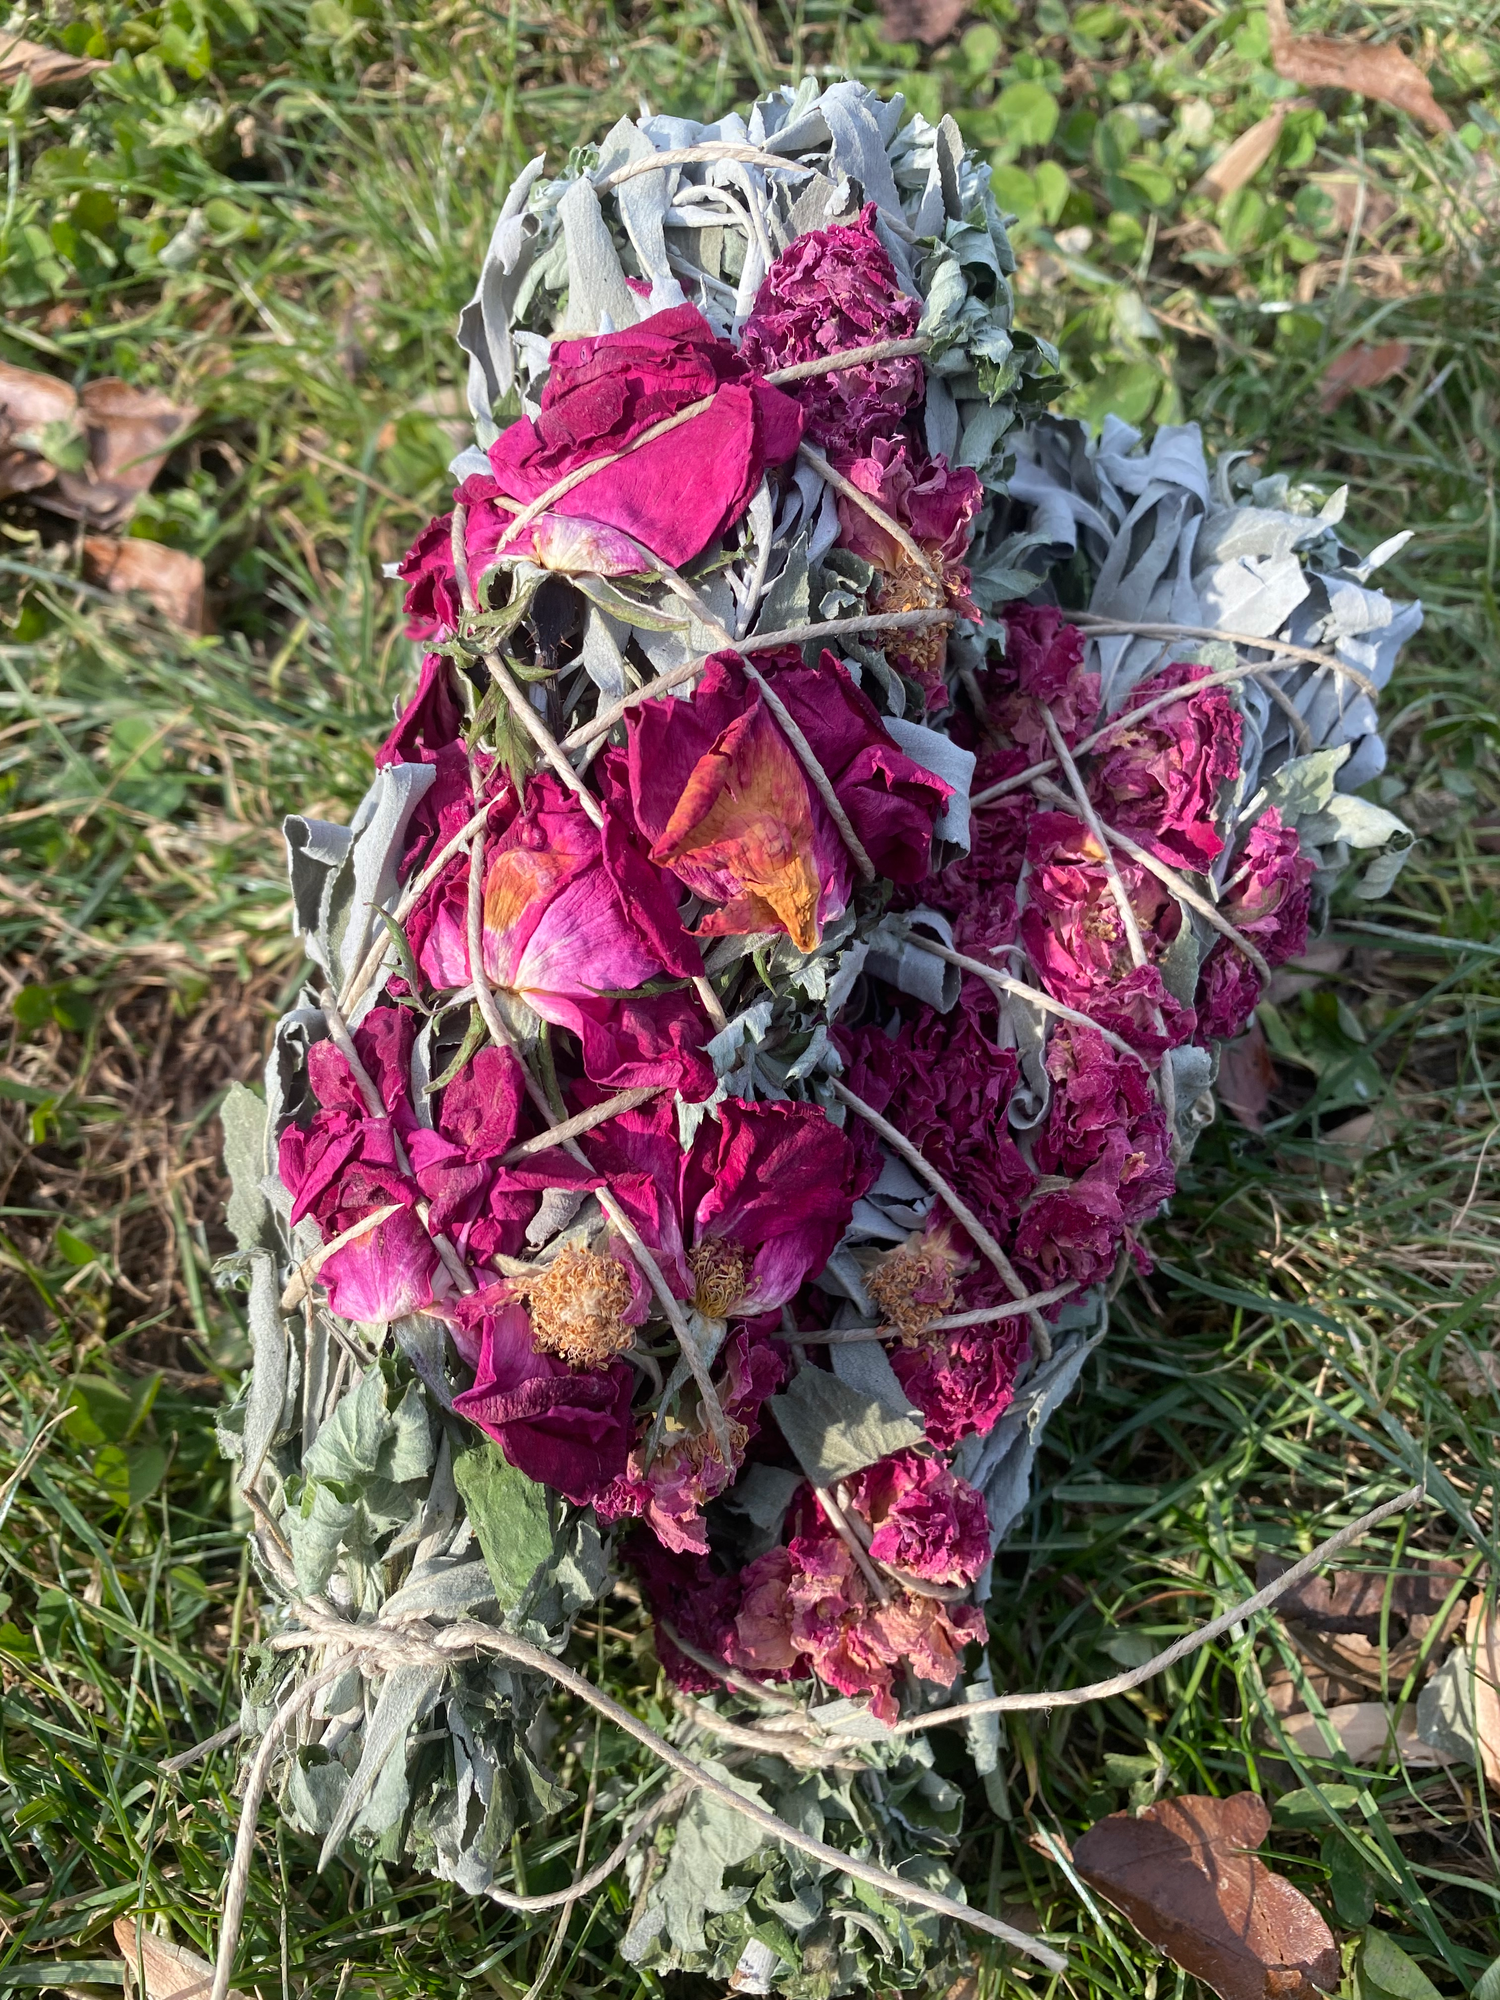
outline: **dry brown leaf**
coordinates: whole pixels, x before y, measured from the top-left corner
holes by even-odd
[[[1225,2000],[1288,2000],[1336,1989],[1340,1976],[1340,1959],[1329,1928],[1307,1898],[1254,1854],[1270,1830],[1270,1811],[1256,1794],[1242,1793],[1225,1799],[1188,1795],[1160,1802],[1135,1817],[1117,1813],[1093,1825],[1074,1846],[1073,1859],[1079,1875],[1125,1914],[1142,1936]]]
[[[140,495],[149,488],[165,461],[173,439],[197,416],[194,408],[176,406],[158,392],[138,390],[116,378],[102,378],[87,384],[81,393],[79,416],[89,443],[89,466],[84,473],[58,475],[56,498],[49,496],[49,506],[107,531],[115,531],[126,523]]]
[[[947,39],[968,9],[969,0],[883,0],[883,34],[886,40],[894,42],[914,40],[933,46]]]
[[[1466,1653],[1472,1664],[1472,1689],[1476,1747],[1487,1780],[1500,1790],[1500,1622],[1482,1597],[1476,1597],[1470,1605],[1465,1637]]]
[[[138,1970],[144,1974],[145,2000],[205,2000],[213,1981],[214,1966],[190,1950],[148,1931],[136,1918],[123,1917],[114,1921],[113,1932],[115,1943],[125,1959],[127,1988],[134,1985]],[[228,2000],[245,2000],[245,1996],[232,1988]]]
[[[53,482],[57,470],[39,451],[36,438],[48,425],[70,425],[76,419],[78,400],[70,385],[51,375],[0,362],[0,497],[37,490]]]
[[[1304,1659],[1356,1686],[1383,1693],[1407,1676],[1460,1571],[1452,1563],[1434,1562],[1391,1579],[1386,1572],[1338,1569],[1315,1576],[1283,1595],[1275,1609]],[[1458,1629],[1464,1610],[1461,1600],[1450,1607],[1441,1633],[1427,1646],[1430,1660],[1439,1659],[1446,1638]],[[1284,1574],[1290,1563],[1264,1556],[1257,1565],[1257,1584],[1262,1588]],[[1381,1661],[1381,1623],[1389,1584],[1389,1609],[1386,1615],[1386,1653]]]
[[[1346,1759],[1356,1764],[1373,1764],[1384,1758],[1392,1741],[1393,1710],[1380,1702],[1339,1703],[1327,1708],[1328,1722]],[[1394,1724],[1394,1748],[1399,1759],[1408,1769],[1437,1768],[1454,1760],[1419,1738],[1415,1706],[1407,1705]],[[1305,1712],[1283,1719],[1282,1727],[1287,1740],[1304,1756],[1326,1759],[1334,1753],[1319,1718]]]
[[[76,81],[110,65],[105,60],[80,58],[16,37],[0,37],[0,85],[9,86],[24,74],[38,88]]]
[[[1279,139],[1288,111],[1294,107],[1292,101],[1283,101],[1238,137],[1208,168],[1197,183],[1197,190],[1219,200],[1245,186],[1268,160]]]
[[[1333,229],[1346,238],[1358,217],[1360,238],[1374,240],[1398,212],[1398,202],[1367,175],[1341,169],[1341,171],[1308,174],[1307,181],[1331,202],[1333,209]]]
[[[1403,370],[1410,360],[1411,348],[1407,342],[1393,341],[1373,346],[1358,342],[1336,358],[1325,371],[1320,392],[1320,406],[1325,414],[1334,411],[1348,394],[1356,390],[1377,386]]]
[[[155,480],[175,439],[198,414],[194,408],[177,406],[157,391],[138,390],[113,377],[87,383],[80,395],[58,377],[0,363],[0,495],[35,491],[49,509],[109,532],[124,527],[139,498]],[[58,470],[40,451],[39,434],[48,425],[77,426],[88,461],[81,471]]]
[[[1452,132],[1452,121],[1435,99],[1425,74],[1394,44],[1372,45],[1344,38],[1292,35],[1284,0],[1267,0],[1266,13],[1273,67],[1279,76],[1307,87],[1344,89],[1393,106],[1441,133]]]
[[[83,543],[83,568],[87,580],[113,593],[139,592],[146,596],[169,622],[197,635],[207,631],[204,567],[199,558],[159,543],[134,537],[122,539],[90,535]]]
[[[1247,1032],[1223,1047],[1215,1087],[1222,1106],[1241,1124],[1251,1131],[1259,1131],[1277,1078],[1275,1063],[1259,1022],[1253,1019]]]

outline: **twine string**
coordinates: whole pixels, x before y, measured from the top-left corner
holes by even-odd
[[[304,1628],[274,1635],[269,1644],[277,1651],[333,1646],[339,1648],[339,1661],[319,1679],[326,1685],[356,1655],[367,1675],[400,1665],[449,1666],[490,1651],[557,1684],[588,1704],[638,1742],[692,1786],[755,1825],[767,1840],[798,1850],[824,1866],[876,1889],[884,1896],[968,1925],[1034,1957],[1053,1971],[1066,1970],[1066,1959],[1037,1939],[967,1905],[832,1846],[796,1828],[715,1776],[572,1668],[517,1636],[471,1620],[438,1630],[350,1624],[314,1601],[300,1601],[293,1607]],[[239,1911],[231,1934],[228,1908],[219,1947],[225,1990],[237,1940]],[[261,1750],[267,1772],[274,1757],[282,1711]],[[243,1815],[240,1832],[247,1860],[254,1836],[254,1815]],[[312,1690],[315,1683],[305,1683],[295,1700]]]

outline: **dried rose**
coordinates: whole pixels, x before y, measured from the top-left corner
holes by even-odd
[[[686,1153],[678,1143],[675,1108],[666,1097],[612,1119],[581,1142],[659,1261],[674,1292],[710,1318],[754,1317],[778,1308],[824,1266],[851,1220],[854,1200],[867,1183],[849,1139],[818,1106],[791,1102],[759,1104],[725,1098],[702,1120]]]
[[[1191,1037],[1196,1017],[1169,994],[1154,963],[1134,968],[1124,921],[1097,843],[1078,819],[1065,812],[1038,812],[1028,828],[1028,869],[1020,936],[1049,994],[1089,1015],[1152,1058]],[[1150,961],[1170,944],[1183,922],[1180,905],[1147,870],[1120,854],[1115,864]]]
[[[587,1505],[625,1470],[631,1435],[632,1370],[618,1361],[604,1370],[578,1372],[533,1347],[527,1313],[502,1285],[452,1304],[469,1341],[479,1342],[474,1386],[454,1398],[453,1408],[493,1439],[513,1466],[579,1505]]]
[[[1220,896],[1220,910],[1241,934],[1255,942],[1272,968],[1300,955],[1306,949],[1314,862],[1302,853],[1295,829],[1285,826],[1274,806],[1264,812],[1239,850]],[[1223,937],[1216,942],[1201,970],[1197,997],[1201,1035],[1228,1040],[1242,1031],[1260,997],[1261,981],[1241,950]]]
[[[942,1686],[950,1686],[961,1666],[964,1645],[984,1637],[984,1617],[972,1603],[949,1604],[892,1587],[888,1602],[875,1597],[849,1550],[825,1518],[810,1489],[803,1488],[790,1513],[791,1541],[749,1565],[741,1574],[742,1600],[729,1650],[730,1663],[757,1673],[816,1672],[827,1684],[846,1695],[870,1694],[872,1711],[883,1720],[895,1721],[898,1711],[893,1691],[898,1675],[908,1672]]]
[[[759,1413],[766,1399],[780,1387],[788,1368],[785,1354],[768,1339],[741,1325],[731,1329],[722,1351],[720,1372],[713,1378],[731,1444],[730,1461],[725,1464],[701,1411],[668,1425],[659,1450],[647,1464],[643,1440],[632,1451],[627,1469],[595,1502],[601,1520],[608,1523],[630,1515],[642,1516],[659,1542],[678,1553],[709,1553],[702,1508],[728,1488],[741,1468],[748,1445],[757,1434]]]
[[[928,1581],[950,1586],[971,1585],[991,1556],[988,1523],[983,1497],[935,1459],[908,1450],[880,1460],[847,1482],[848,1507],[873,1530],[869,1548],[873,1559]]]
[[[1048,709],[1070,749],[1092,729],[1100,704],[1100,676],[1083,670],[1085,637],[1080,629],[1065,622],[1064,614],[1054,607],[1018,604],[1005,606],[1006,645],[1003,661],[985,672],[981,682],[994,724],[1006,731],[1025,754],[1021,764],[1052,758],[1053,746],[1040,716],[1040,707]]]
[[[1185,699],[1159,707],[1139,722],[1118,721],[1096,760],[1088,782],[1089,795],[1104,821],[1126,832],[1170,866],[1203,872],[1224,849],[1217,823],[1223,791],[1239,772],[1242,727],[1239,712],[1222,688],[1188,691],[1209,672],[1205,667],[1178,663],[1138,684],[1126,703],[1126,715],[1175,686],[1184,687]]]
[[[1003,1237],[1031,1190],[1033,1175],[1006,1129],[1006,1113],[1019,1074],[1015,1050],[998,1048],[985,1031],[984,1023],[994,1018],[993,1002],[966,993],[947,1016],[924,1006],[892,1036],[876,1026],[836,1035],[847,1062],[850,1088],[875,1109],[898,1117],[903,1133],[960,1194],[992,1232]],[[878,1166],[878,1154],[863,1125],[855,1133],[855,1143],[867,1151],[867,1171]]]
[[[491,476],[473,475],[455,495],[467,509],[466,560],[474,579],[499,550],[569,573],[621,574],[650,569],[652,557],[675,568],[691,560],[742,516],[768,468],[792,457],[801,438],[802,413],[794,399],[765,384],[733,346],[717,338],[695,306],[681,305],[619,332],[555,342],[539,415],[512,423],[490,447]],[[418,637],[455,626],[462,612],[451,555],[452,516],[430,523],[400,567],[409,585],[406,607]],[[619,453],[625,454],[579,482],[519,535],[506,539],[515,514],[583,466]],[[704,400],[708,407],[652,441],[627,451],[647,430]]]
[[[844,912],[855,876],[846,846],[782,727],[733,654],[711,657],[691,698],[645,701],[630,712],[627,749],[602,759],[605,794],[620,813],[631,817],[654,861],[695,894],[716,906],[697,925],[701,936],[783,929],[803,952],[816,948],[824,924]],[[756,662],[802,731],[876,869],[896,882],[919,882],[929,866],[933,823],[945,808],[952,789],[903,753],[840,661],[825,651],[816,670],[761,655]]]
[[[713,1086],[712,1068],[702,1051],[709,1029],[693,999],[683,990],[641,996],[636,990],[666,976],[684,979],[701,969],[701,958],[678,922],[659,877],[627,899],[609,865],[610,849],[571,793],[548,773],[529,780],[525,804],[490,851],[484,888],[483,921],[485,968],[492,985],[526,1003],[536,1015],[579,1036],[586,1072],[594,1081],[617,1088],[643,1084],[670,1085],[697,1099]],[[420,967],[436,987],[451,990],[471,983],[467,944],[467,860],[460,857],[429,891],[408,922],[408,936]]]
[[[413,1035],[411,1015],[395,1007],[374,1009],[354,1034],[355,1047],[386,1108],[386,1116],[370,1116],[347,1061],[331,1042],[316,1043],[309,1055],[309,1079],[319,1106],[306,1123],[288,1125],[278,1144],[278,1173],[293,1198],[290,1225],[312,1216],[327,1243],[394,1204],[396,1212],[373,1222],[323,1261],[319,1274],[333,1311],[353,1321],[381,1324],[429,1306],[446,1285],[438,1253],[415,1208],[421,1193],[397,1156],[401,1133],[414,1123],[409,1104],[409,1061]]]
[[[801,234],[775,261],[763,282],[741,336],[741,355],[762,373],[850,350],[911,337],[921,316],[921,301],[903,294],[893,266],[874,229],[875,204],[867,204],[856,223]],[[807,436],[840,461],[864,456],[875,438],[889,438],[924,391],[924,371],[919,358],[904,355],[807,378],[787,387],[803,409]]]
[[[967,1436],[989,1430],[1013,1401],[1015,1378],[1030,1349],[1025,1322],[1015,1317],[935,1335],[916,1347],[896,1349],[890,1360],[905,1393],[923,1414],[928,1442],[938,1450],[949,1450]]]
[[[878,573],[867,601],[875,612],[896,612],[948,606],[969,619],[980,615],[970,595],[971,576],[964,562],[983,489],[971,468],[951,468],[941,453],[927,458],[908,437],[875,437],[866,454],[839,466],[850,483],[871,497],[918,545],[926,560],[920,565],[864,508],[841,494],[838,501],[842,544],[873,565]],[[888,660],[922,686],[930,713],[941,712],[951,702],[943,672],[947,646],[946,627],[936,624],[920,632],[890,636],[883,642]]]

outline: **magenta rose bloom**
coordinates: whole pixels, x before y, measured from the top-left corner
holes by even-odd
[[[1306,950],[1314,863],[1302,853],[1295,829],[1285,826],[1274,806],[1262,813],[1239,852],[1221,894],[1219,908],[1231,924],[1257,945],[1273,969]],[[1260,997],[1261,980],[1244,954],[1226,938],[1218,939],[1201,968],[1197,998],[1202,1036],[1227,1041],[1243,1031]]]
[[[921,302],[902,293],[894,268],[874,229],[875,204],[868,204],[855,224],[805,232],[778,257],[763,281],[741,336],[741,356],[762,373],[853,349],[912,337],[922,313]],[[921,359],[907,355],[812,377],[787,386],[803,410],[807,436],[838,461],[865,456],[874,438],[889,438],[925,390]]]
[[[734,655],[713,655],[691,698],[644,701],[629,713],[627,749],[602,758],[605,794],[619,814],[632,820],[653,861],[714,907],[701,921],[696,934],[710,936],[783,929],[803,952],[816,948],[824,924],[843,913],[853,889],[855,871],[846,847],[787,735]],[[762,656],[755,660],[802,731],[876,869],[899,884],[920,881],[929,867],[933,825],[951,797],[951,788],[903,753],[840,661],[825,651],[816,670]]]
[[[730,1460],[726,1465],[700,1412],[683,1426],[686,1435],[675,1429],[647,1465],[644,1456],[645,1431],[624,1473],[594,1501],[601,1521],[609,1523],[628,1516],[641,1516],[659,1542],[675,1552],[708,1554],[708,1544],[702,1508],[728,1488],[743,1464],[746,1448],[758,1433],[761,1407],[785,1380],[789,1361],[780,1347],[748,1327],[737,1324],[727,1335],[714,1384],[732,1444]]]
[[[1098,754],[1087,787],[1102,820],[1128,834],[1170,866],[1203,872],[1224,848],[1216,823],[1222,791],[1238,775],[1242,729],[1240,714],[1221,687],[1191,692],[1192,684],[1208,675],[1206,667],[1178,663],[1136,685],[1126,703],[1126,715],[1175,686],[1184,687],[1186,699],[1159,707],[1139,722],[1119,721]]]
[[[1028,871],[1020,936],[1049,993],[1064,1003],[1086,1013],[1153,1059],[1191,1037],[1196,1022],[1192,1008],[1183,1008],[1167,990],[1154,963],[1134,968],[1122,917],[1100,853],[1086,827],[1069,812],[1037,812],[1028,829]],[[1120,854],[1115,861],[1150,960],[1164,950],[1176,935],[1183,918],[1175,898],[1145,869]]]
[[[877,575],[867,600],[872,611],[892,612],[949,606],[966,619],[980,616],[970,594],[971,577],[965,561],[983,489],[972,468],[951,468],[941,453],[928,457],[907,437],[898,435],[873,438],[866,454],[839,465],[847,480],[870,497],[920,546],[934,576],[917,565],[899,543],[857,503],[839,495],[840,543],[876,567]],[[888,659],[923,688],[929,712],[938,713],[951,701],[943,674],[947,645],[946,627],[936,624],[920,632],[890,635],[882,642]]]
[[[961,1195],[991,1232],[1003,1239],[1030,1192],[1034,1176],[1008,1132],[1006,1111],[1019,1074],[1015,1049],[998,1049],[985,1032],[981,1021],[993,1015],[993,1004],[966,993],[946,1016],[924,1005],[893,1037],[877,1026],[835,1036],[848,1064],[848,1086],[875,1109],[890,1116],[922,1154]],[[855,1144],[868,1150],[867,1170],[878,1169],[878,1148],[862,1123],[855,1134]]]
[[[1003,948],[1016,940],[1019,921],[1017,886],[1026,850],[1027,827],[1037,804],[1033,795],[1023,789],[972,810],[970,850],[908,894],[909,901],[939,910],[951,917],[955,948],[969,956],[1004,967]],[[977,771],[973,786],[976,793],[983,788]],[[1022,755],[1014,751],[1007,754],[1019,763]]]
[[[684,304],[617,332],[554,342],[539,417],[512,423],[490,447],[491,476],[471,475],[455,496],[467,508],[466,557],[473,578],[502,551],[566,573],[624,574],[648,569],[652,556],[676,569],[692,559],[742,517],[767,468],[793,456],[802,434],[802,411],[792,398],[764,383],[732,344],[718,339],[697,308]],[[409,584],[406,608],[420,635],[456,625],[461,609],[451,564],[451,516],[430,524],[400,567]],[[579,482],[514,539],[506,539],[514,515],[583,466],[623,451],[625,455]],[[661,437],[626,452],[646,431],[702,401],[708,406]]]
[[[891,1352],[891,1364],[907,1396],[923,1414],[928,1442],[938,1450],[950,1450],[966,1436],[990,1430],[1012,1402],[1016,1375],[1030,1348],[1025,1322],[1018,1317],[928,1336],[916,1347],[898,1347]],[[965,1306],[976,1303],[965,1291]]]
[[[518,1256],[524,1247],[525,1229],[537,1211],[541,1190],[548,1188],[593,1189],[599,1182],[562,1150],[550,1148],[507,1168],[499,1164],[502,1155],[519,1140],[533,1136],[538,1128],[535,1114],[526,1097],[519,1064],[511,1050],[490,1045],[480,1049],[438,1099],[432,1128],[415,1128],[406,1138],[416,1181],[430,1205],[430,1223],[450,1239],[470,1266],[483,1266],[497,1255]]]
[[[429,856],[461,829],[474,814],[470,754],[462,738],[464,716],[453,686],[453,669],[441,655],[429,652],[423,659],[417,689],[374,758],[378,770],[397,763],[434,765],[437,776],[408,819],[397,869],[398,879],[404,884],[417,872]],[[475,763],[482,779],[492,766],[484,752],[476,752]],[[505,809],[497,797],[496,811]]]
[[[710,1318],[753,1318],[777,1309],[825,1265],[848,1225],[869,1177],[848,1138],[817,1105],[723,1100],[703,1118],[686,1153],[678,1143],[674,1106],[664,1097],[614,1118],[580,1141],[658,1260],[674,1293]]]
[[[278,1145],[278,1173],[293,1198],[291,1226],[310,1215],[325,1242],[354,1231],[350,1240],[324,1261],[319,1272],[333,1311],[350,1320],[374,1324],[401,1318],[434,1302],[448,1287],[437,1251],[415,1208],[421,1192],[401,1164],[397,1146],[414,1123],[409,1101],[409,1064],[414,1031],[411,1013],[393,1006],[373,1009],[353,1035],[356,1049],[380,1096],[386,1115],[370,1116],[346,1060],[329,1040],[314,1044],[309,1053],[309,1081],[319,1107],[306,1124],[288,1126]]]
[[[984,1615],[971,1603],[948,1605],[930,1597],[896,1590],[887,1604],[876,1600],[843,1541],[826,1521],[809,1487],[802,1489],[789,1515],[792,1540],[749,1565],[741,1574],[742,1599],[729,1649],[729,1663],[761,1676],[815,1672],[827,1685],[846,1695],[870,1694],[872,1712],[887,1722],[896,1720],[895,1683],[905,1673],[948,1687],[960,1672],[964,1645],[985,1637]],[[931,1554],[942,1562],[943,1536],[933,1535]],[[959,1536],[960,1560],[972,1552]],[[913,1519],[908,1522],[918,1543],[922,1539]]]
[[[989,1527],[983,1496],[936,1460],[909,1450],[881,1460],[858,1473],[846,1486],[851,1506],[873,1530],[869,1552],[878,1561],[931,1582],[954,1586],[971,1585],[990,1557]]]
[[[720,1573],[707,1556],[669,1552],[648,1532],[640,1528],[630,1533],[623,1549],[641,1581],[646,1601],[655,1618],[666,1618],[687,1643],[717,1659],[727,1660],[743,1592],[742,1575]],[[653,1636],[654,1651],[662,1668],[676,1686],[692,1694],[722,1691],[723,1681],[684,1655],[658,1625]]]
[[[1044,1175],[1067,1177],[1071,1185],[1040,1193],[1023,1217],[1016,1236],[1016,1258],[1049,1287],[1072,1279],[1084,1286],[1108,1275],[1127,1233],[1152,1218],[1175,1188],[1166,1118],[1141,1064],[1121,1055],[1092,1030],[1063,1025],[1053,1032],[1046,1063],[1055,1086],[1046,1122],[1034,1141],[1033,1158]]]
[[[1003,614],[1007,634],[1004,660],[985,673],[983,684],[993,719],[1025,753],[1019,766],[1053,757],[1052,742],[1039,715],[1039,705],[1049,710],[1070,750],[1094,728],[1100,704],[1100,676],[1083,670],[1085,635],[1054,606],[1006,605]],[[998,770],[988,782],[1015,772]],[[976,773],[976,790],[983,786]]]
[[[1042,1173],[1075,1177],[1092,1171],[1105,1157],[1116,1135],[1125,1139],[1130,1163],[1121,1175],[1122,1203],[1130,1223],[1147,1220],[1174,1191],[1167,1120],[1143,1065],[1119,1053],[1095,1031],[1061,1023],[1048,1044],[1047,1068],[1055,1086],[1046,1122],[1033,1141],[1033,1159]]]
[[[701,969],[701,956],[679,923],[663,879],[635,856],[619,857],[579,804],[549,772],[528,781],[525,805],[489,849],[483,906],[484,965],[492,987],[515,995],[543,1019],[578,1036],[588,1077],[614,1088],[660,1083],[699,1099],[713,1086],[712,1067],[703,1053],[708,1024],[686,991],[637,996],[634,990],[665,977],[685,980]],[[470,984],[467,941],[467,859],[461,856],[427,893],[408,923],[408,938],[423,973],[440,990]]]
[[[622,1361],[603,1370],[575,1371],[552,1355],[534,1351],[526,1307],[508,1297],[505,1286],[456,1302],[480,1344],[474,1387],[454,1398],[453,1408],[495,1440],[511,1465],[579,1505],[588,1504],[625,1470],[631,1437],[632,1370]]]

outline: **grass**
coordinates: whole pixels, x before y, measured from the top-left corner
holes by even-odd
[[[267,1024],[297,982],[275,826],[283,810],[346,811],[410,661],[381,572],[439,498],[461,395],[450,336],[503,184],[541,144],[558,154],[637,105],[709,115],[808,66],[837,65],[955,116],[996,161],[1018,227],[1022,312],[1062,347],[1072,410],[1202,423],[1274,467],[1350,487],[1360,536],[1417,531],[1388,573],[1430,609],[1389,698],[1391,769],[1376,788],[1424,837],[1379,922],[1444,941],[1429,948],[1336,925],[1337,950],[1279,1003],[1278,1078],[1264,1133],[1212,1129],[1089,1383],[1047,1434],[1034,1506],[1005,1561],[992,1615],[1002,1685],[1090,1680],[1236,1600],[1261,1551],[1296,1550],[1426,1470],[1429,1506],[1369,1545],[1372,1565],[1494,1564],[1500,1213],[1487,1153],[1500,1119],[1500,705],[1494,565],[1500,437],[1500,279],[1491,238],[1500,39],[1492,9],[1310,4],[1298,29],[1404,41],[1423,61],[1458,133],[1436,141],[1376,106],[1330,91],[1293,110],[1256,180],[1220,203],[1197,188],[1205,164],[1289,91],[1268,68],[1264,14],[1223,0],[978,5],[938,51],[882,42],[876,10],[832,3],[426,5],[404,19],[390,0],[176,0],[152,10],[104,0],[12,16],[12,29],[115,64],[85,85],[10,94],[0,246],[0,359],[163,387],[202,412],[135,525],[207,563],[218,636],[191,641],[79,582],[68,530],[17,500],[0,507],[0,968],[6,1012],[0,1063],[0,1984],[88,1993],[119,1981],[110,1921],[138,1909],[209,1952],[234,1815],[230,1756],[165,1775],[162,1760],[223,1726],[257,1614],[211,1416],[246,1360],[239,1320],[210,1280],[222,1233],[214,1106],[227,1080],[254,1074]],[[1133,1697],[1010,1731],[995,1799],[973,1796],[959,1868],[975,1900],[1070,1936],[1074,1996],[1191,1991],[1069,1880],[1058,1846],[1161,1768],[1167,1789],[1321,1788],[1327,1806],[1278,1820],[1270,1850],[1352,1940],[1372,1913],[1444,1995],[1466,1992],[1499,1949],[1494,1805],[1470,1774],[1304,1762],[1275,1735],[1266,1683],[1293,1654],[1275,1626],[1199,1655]],[[237,1983],[265,1994],[521,1994],[542,1964],[555,1919],[513,1919],[405,1875],[312,1874],[308,1845],[265,1819]],[[574,1915],[548,1993],[660,1993],[616,1962],[630,1897],[619,1884]],[[652,1714],[656,1671],[634,1613],[619,1601],[580,1639],[595,1672]],[[1409,348],[1390,380],[1323,409],[1328,367],[1360,342]],[[516,1851],[530,1889],[564,1882],[579,1833],[576,1807]],[[581,1795],[595,1751],[592,1728],[567,1715],[553,1758]],[[981,1962],[982,1994],[1043,1990],[1013,1964]],[[602,1854],[620,1791],[606,1786],[589,1851]],[[631,1753],[606,1742],[600,1766],[630,1781]]]

